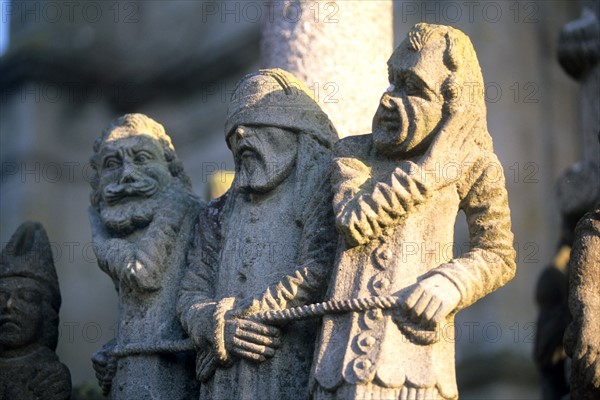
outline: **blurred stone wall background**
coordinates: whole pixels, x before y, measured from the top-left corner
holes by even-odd
[[[3,246],[20,223],[27,219],[42,221],[52,241],[63,296],[58,353],[71,370],[74,385],[95,382],[88,356],[113,336],[117,304],[112,282],[95,265],[87,216],[89,161],[93,141],[109,121],[125,112],[143,112],[165,125],[198,194],[203,195],[210,176],[216,170],[234,168],[231,156],[224,142],[222,130],[229,96],[239,78],[258,67],[260,30],[273,2],[233,1],[75,1],[3,1],[1,19],[10,22],[9,50],[0,57],[0,150],[1,164],[0,203],[0,241]],[[518,258],[517,276],[510,284],[462,313],[457,317],[457,360],[461,398],[536,398],[539,394],[531,355],[536,313],[532,294],[539,271],[551,259],[560,229],[554,190],[555,180],[563,169],[582,157],[578,86],[562,72],[556,60],[556,40],[562,25],[580,15],[580,3],[564,0],[536,1],[394,1],[394,44],[398,44],[413,24],[420,21],[453,25],[468,34],[474,43],[484,75],[489,129],[506,175]],[[315,21],[323,24],[334,2],[315,1]],[[372,63],[361,51],[360,44],[349,42],[346,51],[354,54],[355,63]],[[464,252],[467,240],[464,217],[457,224],[456,243]],[[415,244],[424,252],[442,244]],[[344,24],[344,14],[339,12],[333,23]],[[387,66],[380,65],[381,75],[387,76]],[[374,114],[378,101],[369,99]],[[367,122],[373,114],[356,116]],[[285,18],[297,18],[291,8]],[[364,77],[356,76],[357,86]]]

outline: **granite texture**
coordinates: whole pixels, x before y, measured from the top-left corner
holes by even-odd
[[[242,79],[233,93],[225,126],[226,141],[234,156],[236,172],[232,187],[224,196],[209,203],[199,222],[195,246],[189,254],[190,269],[183,280],[178,302],[178,316],[198,349],[197,376],[201,383],[200,399],[261,399],[308,398],[307,384],[319,320],[267,324],[251,317],[255,312],[280,310],[319,301],[323,298],[332,265],[335,243],[335,234],[328,175],[332,142],[336,136],[333,126],[304,85],[291,74],[276,68],[251,74]]]
[[[333,204],[337,229],[342,238],[339,242],[328,298],[338,300],[363,297],[395,295],[401,304],[393,310],[377,310],[325,317],[314,361],[310,388],[314,399],[346,399],[381,398],[405,399],[458,398],[454,362],[453,320],[456,313],[509,281],[515,275],[515,256],[508,203],[502,168],[493,151],[492,141],[486,127],[486,110],[482,94],[467,96],[460,92],[464,82],[475,82],[483,87],[483,80],[475,52],[468,37],[458,30],[444,26],[417,24],[388,60],[390,86],[383,95],[373,121],[373,134],[340,139],[335,146],[332,178]],[[460,209],[465,213],[469,229],[471,249],[457,258],[451,257],[455,219]]]
[[[46,232],[40,223],[25,222],[18,228],[0,255],[0,400],[62,400],[69,399],[71,395],[71,378],[68,368],[60,362],[55,352],[58,336],[59,313],[61,297],[51,249]]]
[[[585,215],[575,228],[575,240],[569,264],[570,277],[569,284],[569,307],[574,321],[569,326],[565,335],[565,346],[567,353],[572,357],[571,372],[571,399],[591,400],[600,398],[600,201],[594,210]]]
[[[202,205],[192,193],[190,184],[173,146],[162,125],[141,114],[127,114],[111,123],[96,141],[91,162],[94,172],[91,182],[92,190],[89,213],[93,241],[99,267],[112,278],[119,296],[119,313],[115,340],[108,343],[93,356],[94,370],[104,393],[115,399],[188,399],[198,390],[193,371],[194,352],[174,350],[173,344],[185,338],[186,334],[177,320],[175,309],[177,290],[186,265],[185,257],[192,240],[193,228]]]

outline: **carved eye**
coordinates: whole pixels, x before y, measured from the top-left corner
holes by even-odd
[[[112,156],[114,157],[108,157],[104,160],[103,167],[106,169],[113,169],[117,168],[121,166],[121,164],[120,160],[116,157]]]
[[[423,91],[421,85],[413,78],[407,78],[405,82],[405,87],[407,95],[412,96],[421,96]]]
[[[149,153],[144,151],[140,151],[142,152],[137,153],[134,159],[135,163],[139,164],[143,164],[153,159],[153,158],[152,154]]]
[[[40,297],[40,295],[37,291],[28,289],[26,289],[18,291],[17,296],[18,299],[31,303],[34,303],[38,301]]]

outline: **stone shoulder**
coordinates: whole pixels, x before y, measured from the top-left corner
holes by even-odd
[[[363,134],[365,135],[348,136],[337,141],[334,145],[334,157],[342,157],[365,158],[370,153],[372,146],[372,134]]]

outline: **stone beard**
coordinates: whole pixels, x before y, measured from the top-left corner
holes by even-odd
[[[193,352],[158,352],[156,346],[180,340],[186,336],[176,317],[175,307],[177,291],[185,266],[185,255],[192,240],[193,224],[203,204],[191,193],[189,181],[177,159],[169,139],[161,125],[141,114],[128,114],[112,123],[95,145],[95,155],[92,159],[97,175],[92,181],[90,219],[95,250],[99,267],[113,279],[119,294],[119,317],[116,339],[106,344],[93,358],[96,375],[105,394],[110,392],[113,399],[151,399],[155,398],[186,399],[197,390],[193,369]],[[126,351],[131,344],[141,345],[146,349],[144,354]],[[116,348],[124,355],[117,357],[113,356]]]
[[[233,185],[238,191],[248,193],[262,193],[270,191],[282,182],[291,173],[296,161],[296,145],[281,146],[282,142],[291,140],[285,137],[291,134],[281,129],[274,127],[264,127],[246,128],[237,127],[236,135],[242,137],[238,140],[233,140],[232,150],[236,155],[236,174]],[[274,154],[275,150],[279,153],[275,162],[267,162],[269,154]],[[261,135],[252,134],[252,129],[261,129]]]
[[[318,302],[323,298],[332,262],[335,239],[329,184],[330,143],[334,133],[332,126],[302,83],[283,70],[263,70],[243,78],[232,96],[225,133],[236,164],[236,174],[232,187],[224,196],[209,203],[197,226],[195,245],[188,256],[189,266],[178,298],[178,316],[198,350],[197,375],[201,383],[200,399],[259,398],[271,399],[306,398],[310,365],[317,333],[317,321],[297,321],[274,326],[250,319],[248,315],[255,312],[274,310]]]

